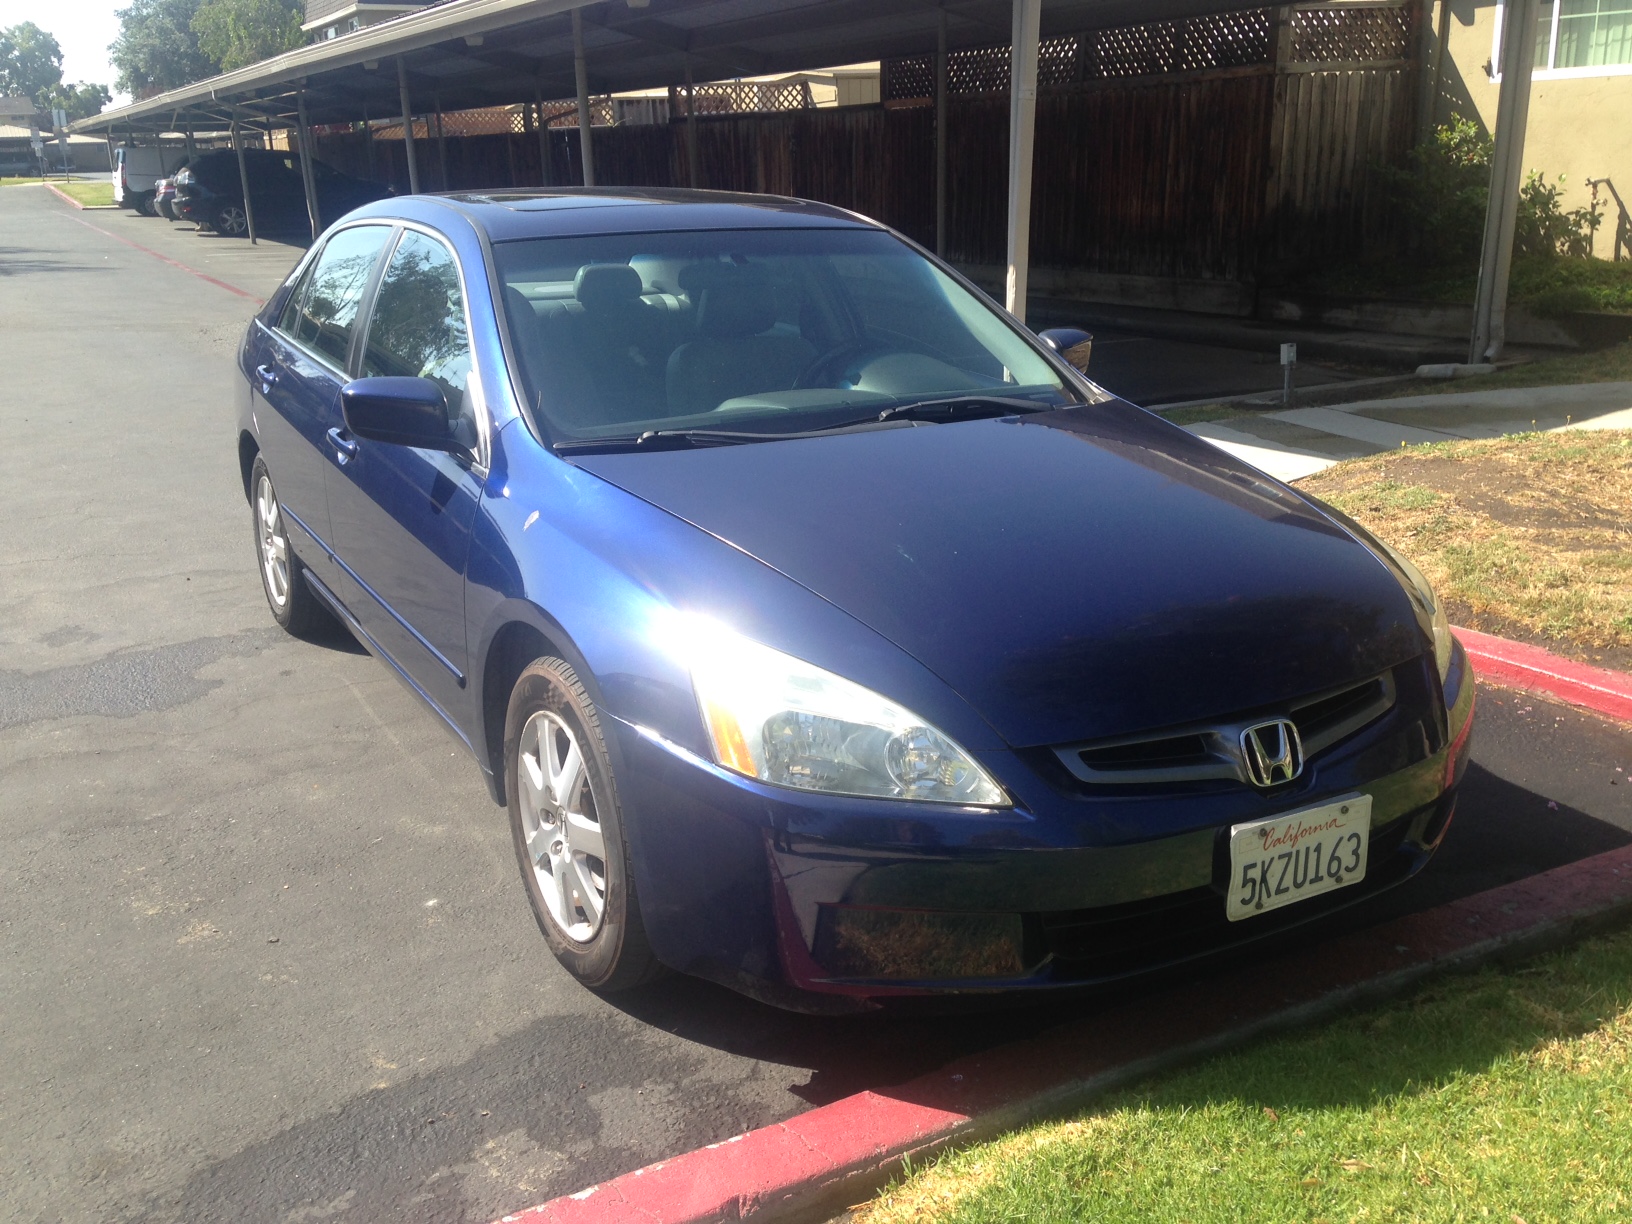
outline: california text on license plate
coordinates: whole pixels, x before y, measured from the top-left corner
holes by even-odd
[[[1358,882],[1366,873],[1372,802],[1370,795],[1353,795],[1319,806],[1265,820],[1231,826],[1230,844],[1231,882],[1227,900],[1227,918],[1235,921]]]

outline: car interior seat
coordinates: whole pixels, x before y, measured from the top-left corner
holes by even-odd
[[[816,356],[814,345],[792,330],[779,330],[775,294],[772,285],[757,273],[721,263],[696,263],[680,271],[680,285],[694,307],[695,338],[675,349],[667,362],[666,385],[670,413],[682,415],[711,411],[724,401],[744,395],[790,389]]]

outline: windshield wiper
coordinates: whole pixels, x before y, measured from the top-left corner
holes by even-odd
[[[919,400],[886,408],[872,416],[838,422],[812,432],[833,432],[893,421],[953,422],[1055,410],[1062,405],[1046,404],[1023,398],[992,395],[960,393],[954,396]]]
[[[552,447],[554,451],[631,450],[663,450],[715,445],[729,445],[774,440],[803,435],[786,433],[690,429],[650,430],[637,434],[616,435],[607,437],[570,439],[553,442]]]
[[[974,394],[961,394],[942,398],[921,400],[885,408],[876,414],[805,430],[782,432],[732,431],[697,429],[648,430],[641,433],[594,438],[565,439],[551,444],[556,452],[664,450],[797,439],[894,422],[968,420],[1054,410],[1061,405],[1045,404],[1024,398]]]
[[[993,416],[1049,411],[1061,406],[1018,397],[964,393],[953,396],[920,400],[884,409],[873,418],[880,421],[905,418],[922,419],[974,419]]]

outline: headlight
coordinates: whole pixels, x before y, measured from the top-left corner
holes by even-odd
[[[716,627],[696,634],[688,645],[693,683],[718,764],[769,783],[828,793],[980,806],[1007,806],[1010,800],[992,778],[951,739],[893,701],[830,672]]]
[[[1437,669],[1442,682],[1447,678],[1453,653],[1453,639],[1447,616],[1426,578],[1412,562],[1390,546],[1380,540],[1375,540],[1409,579],[1408,592],[1420,610],[1429,620]]]

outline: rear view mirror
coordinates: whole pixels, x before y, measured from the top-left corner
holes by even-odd
[[[428,379],[416,377],[366,377],[349,382],[341,391],[341,410],[346,429],[357,437],[384,443],[463,454],[468,450],[455,436],[449,422],[446,396],[438,384]]]
[[[1037,333],[1041,340],[1063,356],[1071,365],[1086,373],[1090,360],[1093,338],[1091,334],[1076,328],[1050,328]]]

